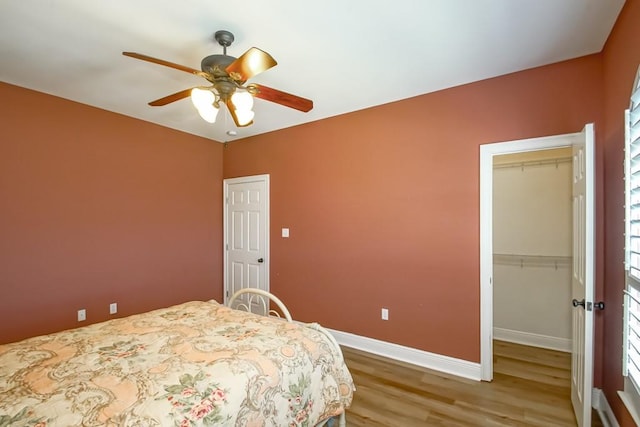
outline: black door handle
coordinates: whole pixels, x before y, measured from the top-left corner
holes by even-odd
[[[263,263],[264,261],[264,259],[262,258],[260,258],[256,261],[259,263]]]
[[[585,308],[585,300],[583,299],[580,301],[573,299],[572,302],[573,307],[583,306],[581,307]]]

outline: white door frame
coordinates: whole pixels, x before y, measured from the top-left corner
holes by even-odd
[[[270,291],[270,232],[270,174],[256,175],[225,179],[223,181],[223,295],[224,305],[232,295],[228,295],[229,285],[228,258],[229,231],[228,228],[228,208],[229,186],[234,184],[261,181],[265,181],[266,191],[266,204],[265,209],[266,221],[265,238],[266,242],[265,249],[265,261],[263,265],[265,269],[265,290]]]
[[[480,351],[481,379],[490,382],[493,378],[493,229],[493,157],[497,155],[508,154],[557,148],[571,147],[573,139],[583,136],[581,132],[577,133],[488,144],[480,145],[480,335]],[[567,301],[567,310],[569,310],[570,301]]]

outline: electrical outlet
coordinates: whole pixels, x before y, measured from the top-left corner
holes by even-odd
[[[389,318],[389,313],[387,308],[382,308],[381,311],[381,319],[384,320],[388,320]]]
[[[77,319],[80,323],[80,321],[85,321],[86,319],[86,310],[84,309],[79,309],[77,313]]]
[[[109,313],[112,314],[116,314],[117,312],[117,303],[114,302],[109,305]]]

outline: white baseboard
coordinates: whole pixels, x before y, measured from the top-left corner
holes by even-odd
[[[340,345],[365,351],[371,353],[430,369],[478,381],[481,379],[481,367],[480,363],[471,362],[442,355],[432,353],[400,345],[336,330],[329,330]]]
[[[570,339],[560,338],[525,332],[499,328],[493,328],[493,338],[498,340],[537,347],[545,348],[565,352],[572,352],[572,343]]]
[[[604,426],[605,427],[620,427],[618,422],[609,404],[603,391],[597,387],[592,390],[592,407],[597,411]]]

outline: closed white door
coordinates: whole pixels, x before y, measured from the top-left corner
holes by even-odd
[[[258,288],[269,292],[269,175],[258,175],[224,180],[224,201],[225,205],[224,220],[224,275],[225,291],[224,300],[226,305],[228,300],[236,291],[246,288]]]
[[[593,315],[595,262],[594,255],[595,236],[594,219],[594,132],[592,124],[586,126],[573,145],[573,230],[572,319],[573,326],[572,337],[572,374],[571,389],[572,403],[579,427],[591,427],[591,399],[593,375],[593,349],[594,319]]]

